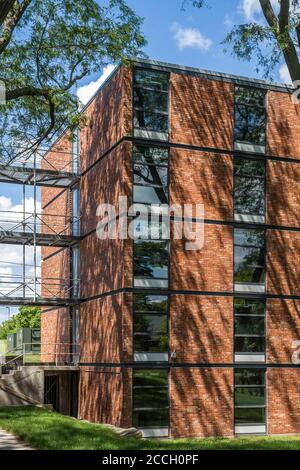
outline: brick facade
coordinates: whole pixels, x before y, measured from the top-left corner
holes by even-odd
[[[292,434],[300,432],[300,412],[299,389],[300,369],[289,369],[277,368],[275,369],[269,369],[267,374],[268,394],[268,430],[269,434]]]
[[[233,374],[232,369],[218,369],[205,368],[201,369],[185,368],[173,368],[171,372],[170,398],[171,436],[175,438],[183,436],[187,437],[228,436],[233,436]]]
[[[164,365],[169,369],[170,433],[171,437],[234,436],[234,371],[237,365],[234,361],[234,254],[233,173],[234,153],[234,83],[170,70],[169,190],[170,204],[196,203],[204,205],[204,247],[199,251],[185,251],[186,239],[170,241],[168,330],[169,334],[169,351],[177,354]],[[84,111],[86,120],[81,130],[81,243],[81,290],[80,323],[81,361],[79,392],[79,416],[84,419],[127,427],[132,426],[132,370],[139,365],[133,363],[133,330],[132,285],[133,269],[132,242],[128,240],[99,240],[95,232],[98,221],[96,210],[100,203],[116,204],[120,195],[126,195],[130,205],[132,201],[132,145],[141,142],[132,138],[132,74],[130,68],[120,68]],[[269,90],[267,94],[267,111],[268,115],[266,169],[266,224],[273,226],[266,229],[267,260],[266,273],[267,302],[266,313],[266,364],[258,365],[267,369],[267,432],[271,434],[300,433],[299,371],[292,365],[293,341],[300,340],[299,305],[299,276],[298,260],[300,233],[292,228],[299,228],[298,162],[286,161],[285,157],[300,159],[299,135],[300,131],[299,109],[294,106],[288,93]],[[59,309],[42,317],[42,341],[66,340],[69,317],[68,309]],[[63,251],[43,262],[43,275],[68,276],[69,259]],[[64,192],[49,207],[69,215],[70,203],[68,192]],[[51,191],[43,194],[43,206],[57,194]],[[44,248],[43,257],[48,256],[54,248]],[[156,294],[164,295],[164,291],[153,289]],[[159,146],[163,142],[150,142]]]

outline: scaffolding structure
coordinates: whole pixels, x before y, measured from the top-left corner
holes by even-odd
[[[41,276],[41,269],[38,258],[40,247],[56,247],[60,249],[70,249],[80,241],[80,222],[78,214],[61,214],[47,213],[48,210],[38,211],[38,188],[54,188],[73,191],[78,186],[79,178],[79,152],[74,151],[74,145],[71,153],[63,151],[56,164],[51,154],[55,154],[57,160],[58,151],[48,150],[39,150],[31,156],[20,157],[11,161],[0,164],[0,183],[22,185],[22,210],[15,211],[11,210],[0,211],[0,245],[15,245],[22,250],[22,262],[18,263],[0,259],[0,305],[19,306],[25,305],[32,306],[55,306],[60,307],[72,305],[78,303],[79,279],[74,280],[77,284],[74,290],[74,281],[70,279]],[[29,185],[32,189],[33,195],[33,206],[29,212],[26,207],[26,189]],[[32,263],[28,264],[26,260],[26,249],[31,249]]]

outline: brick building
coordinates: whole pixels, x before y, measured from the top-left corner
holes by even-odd
[[[300,106],[293,103],[290,88],[280,85],[150,61],[137,61],[133,65],[119,67],[84,109],[85,121],[72,143],[67,133],[55,144],[54,149],[68,146],[80,154],[80,183],[69,190],[43,191],[43,206],[67,216],[80,210],[80,244],[70,249],[44,248],[43,272],[72,279],[74,296],[78,298],[78,306],[53,310],[42,315],[42,340],[45,344],[68,341],[80,342],[78,417],[92,421],[144,429],[145,436],[230,436],[243,433],[284,434],[300,432],[300,370],[297,364],[297,342],[300,338],[300,266],[298,258],[300,247]],[[95,231],[100,218],[96,216],[97,206],[103,202],[118,206],[119,196],[127,196],[129,203],[158,204],[204,204],[204,247],[197,251],[186,251],[185,239],[144,239],[136,234],[142,228],[133,222],[135,239],[99,239]],[[133,217],[120,212],[115,223],[132,222]],[[194,217],[192,221],[194,229],[202,221]],[[170,231],[174,231],[175,218],[171,216]]]

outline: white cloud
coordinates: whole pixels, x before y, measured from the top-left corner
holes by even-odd
[[[239,11],[247,22],[258,20],[261,15],[262,15],[262,11],[259,0],[241,0],[241,2],[239,5]],[[279,4],[278,0],[271,0],[271,3],[276,13],[278,10]]]
[[[88,102],[93,96],[97,91],[99,88],[108,77],[113,71],[115,69],[114,65],[109,64],[109,65],[104,68],[103,71],[102,75],[100,76],[98,80],[90,82],[90,83],[81,87],[77,89],[77,95],[80,101],[83,105],[87,104]]]
[[[280,79],[281,79],[283,83],[290,84],[292,83],[291,77],[287,66],[288,65],[284,64],[280,67],[279,71]]]
[[[234,25],[234,22],[231,16],[227,13],[225,16],[224,21],[225,28],[228,30],[232,29]]]
[[[174,22],[171,28],[171,31],[174,32],[174,36],[173,36],[177,43],[178,49],[182,50],[189,47],[197,48],[203,51],[207,51],[212,46],[213,42],[209,39],[203,36],[203,35],[199,30],[192,28],[184,28],[178,23]]]
[[[23,271],[23,250],[22,246],[12,245],[0,244],[0,292],[7,295],[10,291],[19,286],[22,279]],[[0,230],[8,229],[22,220],[23,203],[13,205],[12,199],[1,194],[0,199]],[[31,246],[27,246],[25,252],[25,275],[30,277],[34,274],[33,259],[33,252],[34,248]],[[28,196],[25,200],[25,211],[28,213],[32,213],[34,209],[34,199]],[[37,276],[40,277],[40,263],[41,251],[39,246],[37,249]],[[37,200],[37,212],[39,213],[41,209],[40,202]],[[16,293],[16,297],[22,293],[21,289]],[[20,231],[19,227],[16,231]]]

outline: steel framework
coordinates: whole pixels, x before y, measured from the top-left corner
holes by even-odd
[[[55,247],[59,249],[70,248],[80,240],[79,231],[80,221],[78,213],[67,216],[45,212],[39,213],[37,207],[37,187],[52,187],[72,190],[78,185],[79,177],[79,152],[74,151],[74,145],[71,153],[48,150],[42,150],[29,157],[20,157],[10,162],[0,163],[0,183],[18,184],[23,186],[23,211],[0,211],[0,244],[15,245],[22,248],[22,263],[18,263],[19,267],[17,274],[9,269],[0,273],[0,305],[29,305],[66,306],[78,303],[78,298],[73,294],[79,292],[79,280],[50,278],[41,277],[38,256],[39,247]],[[31,186],[33,191],[33,208],[30,212],[26,210],[26,186]],[[33,263],[29,272],[26,266],[26,251],[29,247],[32,251]],[[0,260],[0,266],[4,262]],[[6,260],[4,263],[9,264]]]

